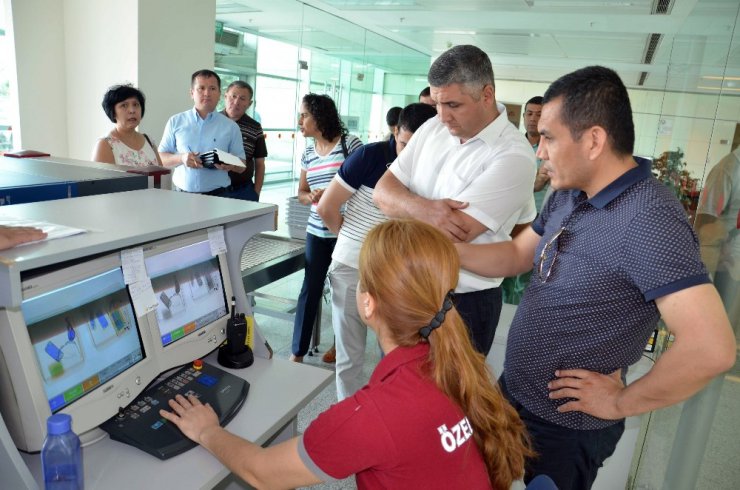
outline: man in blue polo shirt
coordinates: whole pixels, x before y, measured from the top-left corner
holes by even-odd
[[[486,245],[458,244],[463,268],[487,276],[509,276],[533,269],[533,274],[510,328],[501,387],[524,421],[539,457],[528,466],[525,481],[540,473],[550,475],[561,490],[590,488],[603,461],[612,454],[624,429],[624,418],[677,403],[695,394],[714,377],[734,366],[736,342],[720,299],[700,258],[698,243],[683,208],[670,191],[652,176],[649,161],[633,157],[634,129],[627,90],[616,73],[604,67],[587,67],[559,78],[545,92],[539,130],[542,137],[537,154],[545,163],[554,192],[530,227],[522,231],[513,241]],[[645,377],[625,386],[626,368],[638,360],[648,339],[661,316],[676,340]]]
[[[436,114],[435,107],[422,103],[413,103],[401,110],[392,140],[367,144],[349,156],[324,192],[318,205],[318,212],[329,229],[338,235],[329,270],[329,276],[332,292],[332,323],[335,331],[337,396],[339,401],[352,395],[367,383],[362,377],[366,344],[367,328],[362,321],[356,305],[356,290],[359,278],[359,253],[365,238],[371,228],[387,219],[374,203],[372,198],[374,187],[389,165],[405,147],[417,129]],[[343,215],[341,209],[346,202],[346,208]]]
[[[246,166],[216,164],[214,169],[204,168],[199,155],[216,149],[227,152],[244,160],[245,156],[240,130],[236,123],[220,113],[214,112],[220,98],[220,77],[212,70],[199,70],[192,74],[190,94],[194,102],[193,109],[172,116],[167,122],[159,148],[160,156],[165,167],[175,167],[172,178],[173,184],[176,190],[225,197],[233,197],[230,185],[229,171],[240,173],[246,170]]]

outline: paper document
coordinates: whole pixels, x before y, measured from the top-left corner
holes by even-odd
[[[11,227],[32,227],[40,229],[47,233],[47,237],[41,240],[29,242],[17,246],[27,245],[31,243],[36,243],[79,234],[86,233],[87,230],[41,221],[8,217],[0,217],[0,225]]]
[[[226,246],[223,228],[222,226],[217,226],[215,227],[208,228],[208,235],[211,252],[213,256],[215,256],[221,253],[227,253],[227,246]]]
[[[246,167],[245,163],[238,157],[225,151],[218,149],[216,150],[220,163],[237,166]]]
[[[157,308],[158,302],[154,293],[150,279],[148,277],[143,280],[129,284],[129,291],[137,317],[141,317]]]
[[[148,279],[142,247],[137,247],[131,249],[121,250],[121,261],[125,284],[130,284]]]

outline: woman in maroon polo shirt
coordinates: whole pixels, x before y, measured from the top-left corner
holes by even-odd
[[[161,415],[176,424],[186,435],[209,450],[232,471],[256,487],[298,487],[355,475],[358,488],[424,488],[509,489],[512,482],[523,475],[525,458],[532,455],[523,423],[501,394],[483,356],[474,350],[466,329],[455,308],[452,293],[459,277],[458,255],[449,240],[431,226],[412,220],[391,220],[375,227],[368,235],[361,250],[357,303],[362,319],[374,330],[386,355],[377,366],[368,384],[354,395],[334,405],[312,422],[303,435],[266,449],[234,436],[219,426],[215,413],[195,398],[186,399],[179,395],[169,403],[174,413],[161,410]]]

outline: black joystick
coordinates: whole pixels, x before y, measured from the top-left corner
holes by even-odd
[[[249,367],[254,361],[253,353],[250,347],[246,344],[247,332],[247,323],[245,314],[236,314],[235,297],[232,297],[232,314],[227,323],[227,341],[219,349],[217,357],[218,363],[226,368],[239,369]]]

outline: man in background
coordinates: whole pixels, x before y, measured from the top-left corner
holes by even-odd
[[[174,190],[224,197],[233,197],[230,188],[229,171],[240,173],[246,171],[244,166],[216,164],[214,169],[204,168],[199,155],[217,149],[227,152],[243,160],[245,156],[241,135],[238,125],[222,114],[214,111],[220,98],[221,81],[219,76],[211,70],[204,69],[195,72],[191,77],[190,95],[194,102],[194,108],[172,116],[166,124],[159,151],[163,165],[174,169],[172,176]]]
[[[720,294],[730,319],[737,319],[740,314],[740,145],[730,153],[724,157],[712,168],[707,177],[700,198],[695,225],[701,246],[702,258],[707,267]]]
[[[542,102],[543,98],[540,96],[535,96],[528,100],[524,109],[525,136],[531,145],[536,154],[540,141],[540,135],[538,131],[538,123],[540,119],[542,111]],[[549,177],[546,171],[542,170],[542,159],[536,158],[538,172],[535,179],[534,188],[535,205],[537,210],[541,210],[543,202],[548,190]]]
[[[386,122],[389,132],[389,133],[385,139],[387,141],[393,141],[396,133],[396,128],[398,124],[399,116],[402,110],[402,107],[394,106],[387,111],[386,118]]]
[[[524,107],[524,112],[525,136],[536,154],[540,140],[540,135],[537,128],[538,123],[541,116],[542,106],[542,96],[535,96],[528,100]],[[501,285],[503,296],[503,302],[507,304],[518,305],[530,279],[531,270],[522,274],[512,277],[505,278]],[[548,186],[549,178],[542,166],[542,159],[536,158],[537,172],[534,184],[534,196],[536,209],[539,213],[548,190]],[[515,228],[514,233],[519,230]]]
[[[431,96],[431,90],[429,86],[427,86],[421,91],[419,95],[419,99],[418,99],[420,103],[424,103],[430,105],[435,106],[435,103]]]
[[[264,135],[261,124],[246,114],[253,101],[253,89],[249,84],[243,81],[238,80],[231,83],[227,88],[225,96],[225,108],[221,113],[236,122],[240,129],[244,151],[246,156],[246,170],[241,173],[230,171],[231,189],[233,197],[245,200],[258,201],[264,181],[265,171],[265,160],[267,153]]]

